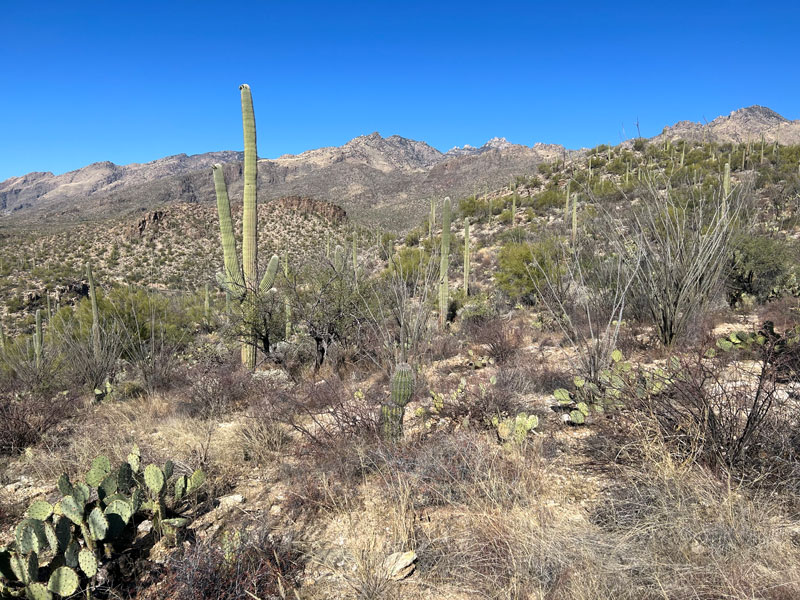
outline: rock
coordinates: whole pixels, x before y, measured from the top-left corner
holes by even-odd
[[[239,504],[243,504],[245,500],[241,494],[230,494],[232,495],[225,496],[218,498],[219,508],[231,508]]]
[[[389,579],[396,581],[401,580],[407,577],[414,571],[417,558],[416,552],[412,550],[405,552],[397,552],[390,555],[385,559],[384,563]]]

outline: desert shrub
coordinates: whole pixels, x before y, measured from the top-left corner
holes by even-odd
[[[503,246],[499,252],[496,279],[498,287],[514,301],[521,301],[532,305],[537,295],[537,289],[544,289],[544,277],[539,269],[533,268],[535,264],[541,265],[542,270],[554,279],[557,275],[558,266],[554,259],[560,241],[554,238],[547,238],[539,242],[519,243],[513,243]]]
[[[407,247],[411,247],[416,246],[419,244],[421,238],[421,234],[419,229],[414,229],[407,234],[405,238],[404,242]]]
[[[390,262],[386,272],[385,277],[390,278],[400,277],[408,285],[412,285],[428,268],[431,257],[423,248],[417,247],[411,248],[407,247],[399,250]]]
[[[378,431],[376,406],[379,402],[369,403],[363,391],[351,389],[335,375],[321,380],[291,384],[263,381],[261,391],[253,402],[252,409],[265,426],[283,426],[298,433],[304,444],[298,450],[325,454],[342,440],[351,442],[363,438],[376,439]]]
[[[186,377],[190,383],[182,405],[183,410],[190,416],[206,419],[217,418],[233,410],[244,407],[252,378],[250,374],[243,369],[238,361],[215,363],[196,365],[188,372]]]
[[[503,364],[515,356],[522,345],[523,338],[519,327],[501,318],[498,318],[477,323],[470,328],[471,339],[476,343],[485,347],[488,356],[495,360],[497,364]]]
[[[555,389],[568,387],[572,384],[574,373],[572,369],[559,369],[549,366],[546,360],[541,357],[537,357],[523,362],[515,363],[499,370],[496,379],[496,386],[500,394],[511,396],[522,396],[535,393],[551,393]]]
[[[71,383],[86,386],[91,390],[98,388],[106,381],[112,379],[122,352],[122,339],[114,323],[109,321],[101,326],[100,344],[95,348],[92,339],[91,324],[81,323],[75,320],[62,318],[63,311],[55,316],[51,336],[60,353],[69,359],[63,361],[65,379]]]
[[[793,267],[797,261],[797,252],[785,241],[761,235],[739,235],[733,241],[734,248],[727,276],[728,300],[732,306],[739,302],[746,293],[762,303],[774,296],[778,296],[787,291],[791,292],[797,284]]]
[[[298,585],[303,566],[302,556],[287,539],[276,538],[270,534],[268,529],[262,526],[258,528],[227,530],[220,545],[209,543],[194,546],[167,562],[164,584],[170,598],[178,600],[250,600],[254,597],[265,598],[289,598],[289,592]]]
[[[533,198],[532,207],[538,211],[546,211],[551,209],[564,207],[565,201],[565,193],[559,187],[553,187],[538,194]]]
[[[0,454],[12,454],[34,445],[52,429],[61,426],[75,411],[76,398],[65,393],[47,394],[27,392],[29,393],[4,393],[0,395]]]
[[[643,407],[656,418],[665,436],[686,452],[712,468],[734,472],[741,477],[763,478],[771,474],[785,474],[796,470],[800,439],[796,434],[797,420],[791,402],[781,384],[788,374],[795,377],[798,360],[798,351],[796,341],[790,346],[782,339],[765,335],[761,343],[754,343],[746,349],[717,350],[717,354],[710,353],[672,359],[667,368],[652,375],[655,387],[642,401],[637,386],[627,392],[625,401],[631,405]]]
[[[492,297],[487,292],[482,292],[465,297],[460,293],[453,294],[460,306],[457,311],[457,315],[462,321],[467,328],[484,322],[496,315],[497,311]]]

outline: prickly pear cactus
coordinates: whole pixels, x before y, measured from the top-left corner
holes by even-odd
[[[523,412],[518,414],[512,418],[506,418],[494,417],[491,422],[495,428],[498,436],[501,441],[507,444],[522,444],[525,440],[530,432],[534,430],[539,424],[538,416],[534,415],[529,415]]]
[[[101,563],[116,552],[124,551],[124,543],[133,537],[133,523],[148,519],[152,520],[156,531],[174,533],[191,521],[179,512],[187,506],[186,499],[204,484],[205,476],[199,469],[189,476],[181,475],[175,481],[175,495],[168,498],[167,492],[173,474],[174,464],[168,461],[164,469],[151,465],[141,472],[139,450],[135,447],[126,461],[114,469],[106,456],[96,457],[85,477],[86,483],[79,481],[73,484],[66,474],[59,478],[57,486],[62,498],[53,504],[41,499],[34,501],[26,512],[26,517],[15,528],[14,542],[7,548],[0,548],[0,597],[51,598],[55,596],[71,596],[80,586],[90,591]],[[40,580],[40,568],[42,573],[51,575],[46,581]]]

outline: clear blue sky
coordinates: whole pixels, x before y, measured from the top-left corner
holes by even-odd
[[[270,157],[343,142],[371,131],[423,140],[442,150],[468,143],[476,146],[497,135],[528,145],[540,141],[578,147],[613,142],[635,135],[638,116],[643,135],[653,135],[679,119],[708,120],[745,105],[764,104],[792,119],[800,118],[800,10],[795,2],[506,2],[342,2],[262,1],[62,2],[0,2],[0,180],[35,170],[61,173],[96,161],[143,162],[171,154],[242,148],[238,84],[249,82],[254,92],[260,157]]]

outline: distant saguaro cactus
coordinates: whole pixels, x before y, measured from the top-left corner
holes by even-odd
[[[439,294],[439,317],[440,327],[444,330],[447,320],[449,305],[449,279],[448,277],[449,265],[451,206],[450,198],[446,197],[444,203],[442,214],[442,228],[441,251]]]
[[[34,354],[35,366],[37,370],[41,369],[43,362],[43,344],[42,321],[41,310],[37,308],[35,315],[35,328],[33,338]]]
[[[244,171],[242,265],[240,265],[236,252],[236,243],[233,232],[230,202],[221,164],[213,165],[213,171],[224,259],[224,272],[220,278],[221,285],[242,303],[246,331],[242,345],[242,363],[251,370],[255,368],[257,339],[255,323],[258,296],[264,294],[272,288],[277,271],[279,259],[276,255],[272,256],[262,280],[258,281],[257,254],[257,158],[255,122],[251,92],[247,84],[240,85],[244,136]]]

